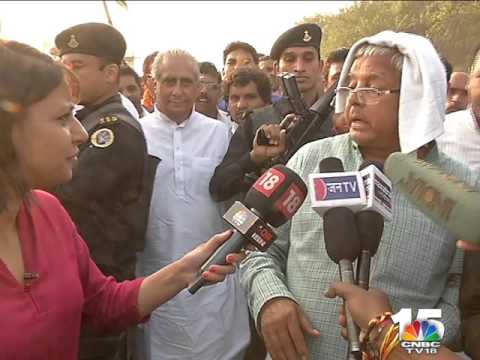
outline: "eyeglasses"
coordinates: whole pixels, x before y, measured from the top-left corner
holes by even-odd
[[[207,90],[212,91],[217,91],[219,88],[219,84],[218,84],[214,82],[204,82],[200,81],[200,87],[205,87]]]
[[[390,94],[399,93],[401,89],[384,90],[380,90],[376,88],[357,88],[353,89],[349,87],[340,87],[335,91],[340,95],[345,96],[349,101],[353,94],[357,94],[359,102],[363,104],[372,105],[377,104],[380,100],[381,96]]]

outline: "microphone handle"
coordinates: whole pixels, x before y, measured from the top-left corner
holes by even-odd
[[[345,313],[347,325],[347,332],[351,357],[357,359],[361,359],[361,349],[360,347],[358,331],[348,308],[345,305]],[[354,275],[352,263],[347,259],[343,259],[339,261],[339,268],[341,281],[350,284],[354,284]]]
[[[357,262],[357,280],[356,278],[357,285],[366,290],[370,289],[369,288],[370,269],[371,263],[371,253],[367,250],[361,250],[361,252]]]
[[[227,265],[226,256],[231,253],[239,252],[242,248],[246,240],[241,233],[234,229],[232,236],[215,251],[210,257],[202,266],[200,270],[200,274],[195,280],[189,287],[188,290],[192,295],[196,293],[203,286],[208,284],[209,282],[201,277],[201,273],[207,270],[212,265]]]

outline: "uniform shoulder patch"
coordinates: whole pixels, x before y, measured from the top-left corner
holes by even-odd
[[[116,122],[119,120],[117,116],[113,115],[109,116],[105,116],[100,119],[99,124],[108,124]]]
[[[105,148],[111,145],[114,141],[114,134],[112,130],[107,128],[102,128],[98,130],[97,130],[90,136],[90,140],[92,144],[96,147],[103,148]]]

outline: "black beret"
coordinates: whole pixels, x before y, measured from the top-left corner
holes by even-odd
[[[305,46],[311,46],[318,50],[319,52],[322,33],[321,29],[318,25],[309,23],[310,24],[301,24],[294,27],[290,29],[285,32],[277,39],[273,45],[270,53],[270,57],[275,60],[279,60],[281,55],[284,50],[290,47]]]
[[[112,26],[101,23],[84,23],[66,29],[56,36],[55,41],[56,46],[60,51],[60,56],[70,53],[78,53],[91,55],[99,57],[107,58],[118,64],[122,63],[126,50],[126,43],[122,34]]]

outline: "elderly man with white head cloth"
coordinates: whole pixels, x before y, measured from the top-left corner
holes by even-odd
[[[461,165],[447,158],[437,150],[434,139],[442,134],[446,91],[445,70],[430,41],[417,35],[385,31],[374,36],[360,40],[350,49],[339,83],[337,103],[337,112],[344,112],[350,127],[349,133],[306,144],[287,164],[307,182],[308,174],[318,172],[319,161],[329,156],[341,159],[346,171],[356,171],[364,161],[384,161],[391,153],[400,151],[421,158],[474,185],[479,182]],[[249,256],[243,266],[242,282],[248,294],[250,310],[263,337],[271,358],[284,360],[299,359],[313,359],[332,360],[345,359],[348,345],[341,337],[337,323],[339,302],[322,296],[332,282],[338,280],[338,267],[328,257],[325,247],[322,218],[313,210],[308,197],[293,219],[279,230],[279,238],[266,253],[255,252]],[[443,227],[432,222],[413,206],[401,193],[394,189],[392,195],[392,221],[385,224],[381,243],[372,264],[370,286],[380,288],[388,293],[395,311],[405,308],[413,308],[414,317],[417,309],[441,309],[445,333],[443,340],[448,343],[456,336],[460,322],[458,307],[459,281],[462,269],[462,255],[456,251],[453,236]]]

